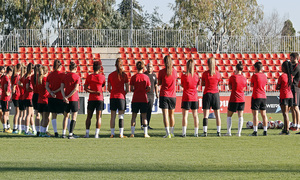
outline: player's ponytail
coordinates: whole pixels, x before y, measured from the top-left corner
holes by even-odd
[[[69,70],[72,71],[77,68],[77,65],[73,62],[71,62],[69,66]]]
[[[138,71],[143,70],[145,66],[143,61],[139,61],[136,63],[136,67]]]
[[[42,65],[38,64],[34,66],[34,80],[33,84],[36,85],[36,82],[38,78],[39,69],[41,66]]]
[[[101,63],[98,61],[94,61],[93,64],[93,71],[96,72],[100,70],[101,68]]]
[[[238,61],[240,62],[236,65],[236,70],[238,71],[242,71],[243,69],[242,61]]]
[[[15,65],[13,69],[13,73],[11,79],[12,82],[14,82],[15,76],[18,71],[20,71],[21,67],[21,64],[19,63]]]
[[[43,66],[40,66],[38,69],[38,84],[42,84],[43,77],[44,73],[43,70]]]
[[[208,64],[210,75],[212,76],[216,73],[215,70],[215,58],[212,57],[208,59]]]
[[[186,65],[186,71],[187,75],[191,74],[192,78],[194,74],[194,61],[190,59],[190,61],[189,59]]]
[[[26,78],[31,75],[32,69],[33,71],[34,65],[31,63],[30,62],[27,66],[27,71],[25,75],[25,79]]]
[[[254,66],[257,70],[258,72],[262,70],[263,66],[261,62],[256,62],[254,65]]]
[[[166,68],[167,74],[167,76],[170,76],[172,74],[172,70],[173,66],[172,60],[170,56],[171,55],[168,55],[164,57],[164,63]]]
[[[61,65],[61,61],[57,60],[55,60],[53,66],[54,71],[56,71],[60,68],[62,64]]]
[[[11,73],[9,72],[13,72],[13,68],[10,66],[9,65],[6,69],[6,74]]]
[[[117,58],[115,63],[117,74],[118,72],[118,79],[120,80],[124,78],[123,71],[123,67],[122,69],[123,63],[121,58]]]
[[[23,77],[26,73],[26,69],[27,69],[25,65],[23,64],[21,64],[21,70],[20,77]]]
[[[287,74],[288,78],[288,85],[291,86],[292,84],[292,66],[291,62],[287,61],[284,61],[282,64],[282,66],[283,72]]]

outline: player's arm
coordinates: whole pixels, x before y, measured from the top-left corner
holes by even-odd
[[[53,98],[56,98],[56,96],[54,92],[52,91],[51,90],[49,86],[49,82],[46,82],[46,89]]]
[[[156,84],[155,83],[154,90],[155,88],[156,97],[157,99],[159,95],[158,90],[158,85]]]
[[[276,85],[276,90],[280,90],[281,84],[281,79],[280,77]]]
[[[12,89],[12,93],[15,94],[16,92],[16,84],[13,84]]]
[[[129,91],[129,84],[127,83],[125,83],[125,93],[126,95]]]
[[[146,92],[148,93],[151,89],[151,87],[149,86],[146,87]]]
[[[111,84],[108,80],[107,87],[107,88],[110,93],[112,89]]]
[[[66,96],[67,100],[69,98],[77,92],[79,88],[79,84],[75,84],[75,87],[74,88],[69,95]]]
[[[133,92],[134,92],[134,86],[132,85],[130,85],[130,91]]]
[[[10,92],[9,94],[8,90],[7,86],[9,85],[5,84],[4,86],[4,91],[6,95],[6,96],[10,96]]]
[[[32,92],[33,90],[31,86],[30,87],[30,82],[28,83],[26,83],[26,91]]]
[[[92,94],[99,94],[100,92],[92,90],[89,88],[88,89],[89,85],[87,84],[84,85],[84,90],[89,93]]]

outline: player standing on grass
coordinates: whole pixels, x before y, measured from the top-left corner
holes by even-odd
[[[49,137],[51,136],[46,133],[46,129],[49,123],[49,117],[48,100],[49,93],[48,92],[46,89],[46,85],[48,69],[46,66],[40,66],[38,70],[37,86],[36,89],[38,93],[38,112],[41,114],[42,118],[40,125],[40,137]]]
[[[26,108],[24,102],[25,85],[25,80],[26,68],[27,70],[26,66],[22,64],[21,67],[20,79],[18,83],[20,90],[19,106],[20,114],[19,122],[21,125],[21,129],[19,129],[19,134],[25,134],[25,129],[26,113]]]
[[[32,100],[34,112],[35,116],[36,114],[35,119],[35,124],[37,132],[37,136],[39,136],[40,130],[40,115],[38,111],[38,94],[37,87],[38,73],[39,69],[41,66],[42,65],[38,64],[34,66],[34,73],[32,77],[31,75],[31,81],[33,89],[33,96]]]
[[[157,100],[158,98],[158,93],[157,78],[155,73],[153,73],[153,66],[151,62],[149,62],[146,67],[147,67],[147,71],[144,74],[148,76],[150,80],[151,86],[150,90],[147,94],[148,105],[147,108],[147,118],[148,130],[154,128],[150,127],[150,121],[152,112],[152,108],[154,103],[154,92],[156,95]],[[142,116],[140,116],[141,127],[143,130],[143,121]]]
[[[253,117],[253,128],[254,132],[250,135],[253,136],[257,136],[258,124],[258,111],[259,109],[263,120],[263,126],[264,130],[263,135],[267,137],[267,128],[268,122],[266,112],[266,102],[267,98],[266,95],[265,87],[267,83],[267,79],[266,75],[261,71],[263,67],[261,62],[257,62],[254,64],[255,72],[251,78],[251,87],[253,87],[253,91],[252,95],[251,106]]]
[[[200,83],[200,79],[197,73],[194,72],[194,61],[189,59],[186,65],[186,73],[181,76],[181,85],[183,88],[183,93],[181,105],[182,111],[182,137],[186,137],[187,122],[189,110],[191,109],[194,120],[194,137],[198,137],[199,120],[198,119],[198,110],[199,106],[198,97],[197,87]]]
[[[110,93],[110,103],[111,117],[110,124],[111,130],[111,134],[110,138],[114,138],[115,136],[115,124],[116,112],[118,109],[119,118],[119,122],[120,138],[125,138],[127,137],[123,135],[124,127],[124,115],[126,107],[125,95],[127,94],[129,90],[128,79],[127,75],[123,72],[123,64],[122,59],[118,58],[115,63],[116,71],[113,72],[109,74],[108,79],[108,90]]]
[[[289,111],[293,104],[293,94],[291,90],[292,82],[293,84],[291,75],[292,73],[292,66],[290,62],[288,61],[286,61],[282,63],[282,70],[283,74],[279,77],[278,82],[276,86],[276,90],[280,90],[280,105],[284,120],[284,128],[280,134],[281,135],[289,135]]]
[[[48,102],[49,112],[53,113],[52,114],[52,124],[55,135],[55,137],[59,137],[57,130],[57,123],[56,118],[57,120],[57,115],[63,113],[64,111],[64,104],[63,99],[60,88],[61,88],[61,84],[63,77],[64,79],[64,74],[61,70],[61,68],[62,66],[60,61],[59,60],[55,60],[53,66],[53,72],[50,73],[47,77],[46,88],[49,93]]]
[[[1,82],[3,75],[4,77],[5,71],[5,67],[4,66],[0,66],[0,86],[1,86]],[[3,116],[2,107],[1,106],[1,102],[0,104],[0,116],[1,122],[3,125],[4,128]],[[0,87],[0,97],[2,94],[3,88],[4,87]],[[3,131],[4,133],[4,130]]]
[[[78,93],[80,81],[80,77],[76,72],[77,66],[74,62],[70,62],[69,68],[70,72],[65,75],[64,76],[61,83],[61,91],[65,105],[64,110],[63,130],[62,137],[65,138],[66,136],[66,132],[68,121],[67,123],[69,116],[71,110],[72,113],[72,119],[70,125],[69,134],[68,138],[70,139],[74,139],[73,132],[75,127],[78,110],[79,104],[79,98]]]
[[[205,87],[203,94],[202,107],[204,116],[203,121],[203,135],[201,136],[206,137],[207,135],[207,131],[208,121],[209,111],[211,107],[214,111],[214,113],[216,118],[217,132],[217,136],[221,136],[221,132],[220,134],[221,128],[220,107],[220,99],[218,87],[218,83],[222,81],[221,76],[219,72],[215,70],[215,59],[213,58],[209,58],[208,61],[208,66],[209,70],[204,72],[202,76],[202,86],[206,86]]]
[[[174,112],[176,104],[176,88],[177,72],[173,67],[172,58],[168,55],[164,57],[164,60],[165,68],[159,71],[158,80],[158,85],[161,85],[160,92],[159,103],[159,107],[162,109],[164,126],[165,126],[166,134],[163,138],[171,138],[171,136],[175,137],[174,132],[174,127],[175,123]],[[169,124],[168,118],[169,116],[170,122]],[[171,128],[171,134],[170,131],[170,126]]]
[[[291,88],[293,95],[293,105],[291,108],[293,121],[293,125],[289,128],[293,131],[295,131],[299,130],[300,126],[300,114],[299,110],[300,102],[300,88],[298,87],[300,79],[300,66],[298,61],[299,57],[299,54],[297,53],[292,53],[290,54],[290,58],[292,65],[292,69],[293,83],[291,87]],[[300,134],[300,131],[299,133],[296,134]]]
[[[13,69],[13,73],[11,77],[12,87],[12,100],[15,108],[14,123],[13,133],[18,134],[20,130],[21,133],[21,121],[19,122],[20,117],[19,102],[20,95],[20,91],[18,83],[20,78],[21,66],[21,64],[16,64]]]
[[[129,137],[134,137],[135,128],[137,113],[140,111],[143,121],[144,137],[146,138],[150,137],[148,134],[148,129],[147,120],[146,118],[148,106],[147,93],[148,92],[150,91],[150,87],[151,85],[149,77],[143,73],[144,66],[144,62],[143,61],[139,61],[136,63],[136,67],[138,71],[131,79],[130,82],[130,89],[133,94],[131,107],[132,107],[131,131],[131,136]]]
[[[87,76],[84,87],[84,90],[89,93],[89,97],[87,110],[88,110],[87,114],[86,123],[86,135],[83,137],[87,138],[89,137],[89,133],[91,122],[91,118],[92,120],[94,110],[96,110],[96,127],[95,138],[99,138],[99,134],[101,126],[101,121],[102,111],[104,110],[104,106],[103,89],[105,85],[105,76],[102,74],[100,74],[101,69],[101,65],[99,61],[95,61],[94,63],[93,61],[93,69],[94,73]]]
[[[10,105],[9,105],[11,97],[11,79],[10,79],[12,75],[13,71],[12,67],[8,66],[6,69],[6,75],[3,75],[1,79],[2,94],[1,97],[1,104],[3,115],[3,132],[8,133],[12,133],[11,128],[10,130],[7,126],[7,122],[9,118]]]
[[[247,85],[247,80],[243,75],[242,73],[243,67],[241,60],[236,66],[236,70],[234,75],[232,75],[229,79],[229,89],[231,90],[231,94],[228,107],[227,118],[227,132],[226,136],[231,136],[232,116],[234,112],[238,111],[238,131],[237,136],[241,136],[241,133],[243,125],[243,114],[245,103],[245,101],[244,90]]]

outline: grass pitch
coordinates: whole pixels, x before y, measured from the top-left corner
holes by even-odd
[[[56,138],[40,138],[0,133],[1,150],[0,163],[0,179],[127,179],[259,179],[300,179],[300,163],[298,158],[300,144],[299,137],[293,131],[290,136],[278,136],[280,130],[275,129],[269,130],[267,137],[262,136],[263,129],[258,131],[259,137],[249,137],[253,130],[243,129],[241,138],[236,136],[238,122],[236,113],[233,117],[233,137],[215,137],[216,131],[215,120],[209,120],[208,137],[193,137],[193,121],[190,114],[187,133],[188,137],[181,139],[181,113],[175,116],[176,121],[175,130],[175,138],[169,139],[161,138],[165,133],[162,120],[162,115],[153,115],[150,125],[155,129],[148,132],[151,138],[147,139],[142,138],[143,132],[137,125],[136,130],[136,137],[124,139],[116,138],[112,139],[108,138],[110,134],[109,123],[109,115],[104,115],[102,119],[102,127],[100,133],[100,139],[91,138],[87,139],[81,138],[72,140]],[[85,135],[85,115],[79,115],[75,129],[75,133],[81,136]],[[125,135],[130,135],[130,115],[125,115]],[[222,134],[226,134],[226,115],[222,113]],[[272,116],[274,120],[282,120],[282,114],[268,114],[268,117]],[[244,114],[244,128],[247,121],[252,119],[252,114]],[[90,137],[94,137],[95,127],[95,121],[93,118]],[[59,133],[61,133],[62,116],[58,116],[58,123]],[[202,121],[203,115],[199,113],[200,125],[199,134],[202,133]],[[49,130],[53,133],[51,123]],[[118,137],[118,127],[115,133]]]

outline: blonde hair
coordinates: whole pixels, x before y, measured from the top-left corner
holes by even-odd
[[[213,58],[209,58],[208,61],[208,65],[210,73],[210,74],[212,77],[215,73],[215,58],[211,57]]]
[[[167,76],[170,76],[172,74],[172,70],[173,66],[172,60],[170,56],[171,55],[168,55],[164,57],[164,61],[167,72]]]
[[[190,59],[190,61],[189,59],[186,65],[186,71],[187,75],[192,74],[190,75],[194,76],[194,61]]]
[[[21,70],[20,77],[23,77],[26,73],[27,67],[23,64],[21,64]]]
[[[42,81],[45,76],[48,72],[48,68],[45,66],[40,66],[38,69],[38,84],[42,84]]]

